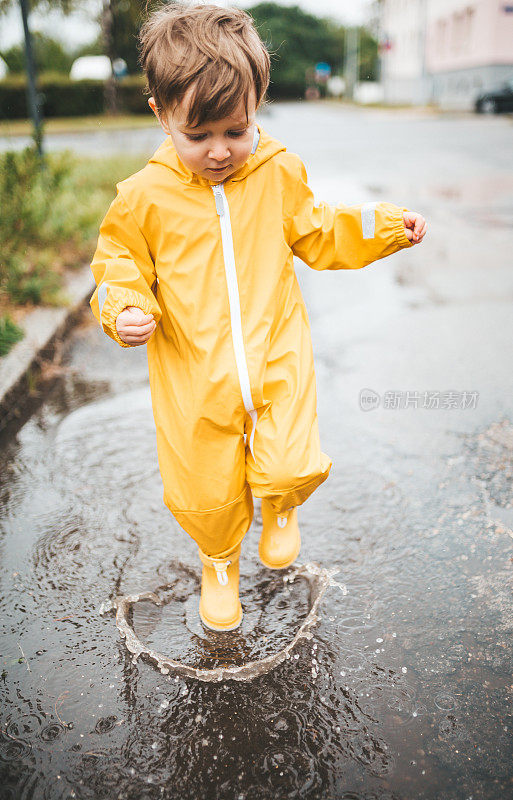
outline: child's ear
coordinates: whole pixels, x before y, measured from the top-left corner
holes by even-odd
[[[156,103],[153,97],[148,97],[148,103],[165,133],[169,135],[170,133],[169,128],[165,119],[162,119],[157,108]]]
[[[160,120],[158,112],[154,98],[152,96],[148,98],[148,104],[160,123]]]

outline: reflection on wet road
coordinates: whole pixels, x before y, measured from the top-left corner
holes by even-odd
[[[316,355],[321,439],[334,464],[330,478],[300,510],[303,548],[299,561],[339,570],[335,579],[348,588],[328,587],[319,606],[319,621],[274,670],[247,681],[205,682],[158,670],[144,658],[133,664],[110,613],[98,613],[104,599],[168,587],[162,608],[148,601],[135,605],[131,622],[142,642],[179,660],[209,669],[265,657],[288,644],[306,618],[312,598],[305,579],[288,584],[258,563],[259,513],[244,542],[241,563],[241,600],[248,613],[247,627],[234,635],[207,635],[196,620],[200,570],[195,547],[163,506],[144,349],[122,350],[102,334],[88,316],[72,336],[58,375],[46,385],[44,400],[24,426],[3,439],[0,460],[0,515],[2,663],[0,753],[1,798],[75,798],[140,800],[146,798],[336,798],[340,800],[491,800],[511,794],[513,662],[511,568],[513,553],[513,428],[511,359],[505,343],[512,341],[511,289],[504,266],[508,233],[459,219],[464,264],[450,248],[442,258],[438,251],[460,206],[424,194],[421,212],[434,216],[430,242],[355,273],[316,274],[299,264],[298,273],[308,306]],[[396,407],[383,403],[386,392],[478,392],[475,407]],[[335,191],[328,163],[319,158],[309,172],[318,191]],[[375,175],[392,201],[403,202],[405,187],[385,170]],[[379,406],[367,412],[358,406],[361,389],[373,390],[380,398]],[[496,255],[485,262],[472,255],[472,236]],[[325,118],[328,130],[334,127],[331,109]],[[389,158],[400,158],[399,142]]]

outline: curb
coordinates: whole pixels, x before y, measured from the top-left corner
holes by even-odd
[[[95,285],[89,264],[70,274],[63,287],[63,292],[70,301],[66,307],[39,307],[28,313],[19,324],[24,332],[24,338],[13,347],[6,356],[0,358],[0,432],[2,432],[9,422],[20,415],[20,407],[31,397],[34,377],[38,374],[42,361],[51,357],[60,338],[77,319],[94,291]]]

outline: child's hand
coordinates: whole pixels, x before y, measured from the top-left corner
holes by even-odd
[[[405,229],[405,234],[409,240],[416,244],[421,242],[427,230],[427,225],[424,217],[416,212],[410,211],[407,212],[403,212],[403,217]]]
[[[145,344],[156,329],[156,324],[152,314],[146,315],[139,307],[127,307],[120,313],[116,319],[116,329],[121,340],[126,343],[135,346]]]

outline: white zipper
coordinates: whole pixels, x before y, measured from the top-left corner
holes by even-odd
[[[252,429],[249,442],[250,450],[254,458],[253,444],[257,418],[257,413],[253,403],[251,392],[249,375],[244,347],[241,317],[240,298],[237,277],[233,244],[233,238],[230,218],[229,207],[223,184],[218,184],[211,187],[214,194],[216,210],[220,220],[225,273],[227,282],[233,344],[239,380],[244,406],[252,421]]]

